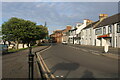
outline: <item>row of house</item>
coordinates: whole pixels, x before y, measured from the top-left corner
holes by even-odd
[[[120,13],[117,14],[113,15],[109,17],[108,16],[107,14],[100,14],[99,16],[99,20],[95,21],[89,20],[90,19],[85,19],[84,18],[83,23],[77,23],[75,27],[68,26],[66,26],[71,28],[67,29],[66,27],[65,31],[63,30],[56,31],[55,30],[54,35],[59,32],[62,35],[57,36],[57,38],[55,37],[53,38],[58,39],[59,37],[60,41],[57,40],[57,42],[61,43],[63,41],[67,41],[68,43],[75,44],[87,45],[98,46],[102,46],[106,45],[111,46],[116,48],[116,47],[120,48],[120,21],[119,16],[120,18]]]
[[[63,41],[67,41],[68,43],[69,35],[68,37],[69,33],[69,30],[71,30],[71,26],[67,25],[66,28],[67,29],[60,30],[56,30],[52,32],[54,33],[50,35],[50,39],[51,38],[53,42],[62,43]]]

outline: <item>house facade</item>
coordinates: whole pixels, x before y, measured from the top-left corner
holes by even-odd
[[[98,23],[98,21],[94,22],[92,22],[88,24],[85,28],[82,29],[81,34],[81,45],[95,45],[95,30],[93,28],[94,25]]]
[[[84,19],[83,23],[79,24],[76,25],[77,28],[76,33],[76,38],[77,36],[76,40],[76,44],[81,44],[81,32],[83,29],[84,28],[89,24],[93,22],[93,21],[88,19]]]
[[[84,19],[83,23],[77,23],[75,27],[72,27],[72,28],[68,26],[67,28],[63,30],[53,32],[56,34],[54,35],[56,40],[58,43],[63,41],[67,41],[68,43],[75,44],[87,45],[98,46],[103,46],[108,45],[108,46],[120,48],[120,21],[119,16],[120,18],[120,13],[119,13],[117,14],[116,14],[112,16],[108,17],[108,15],[106,14],[100,14],[99,16],[99,20],[94,22],[88,19]],[[70,29],[67,29],[68,28]]]
[[[69,32],[69,43],[76,44],[81,44],[81,33],[82,29],[86,27],[89,23],[94,22],[88,19],[84,19],[83,23],[77,23],[75,27],[72,28]]]
[[[50,37],[52,40],[52,42],[61,43],[62,42],[62,38],[63,34],[62,35],[62,30],[56,30],[52,32],[54,33],[50,35]]]
[[[52,42],[61,43],[64,41],[68,42],[68,37],[69,39],[68,33],[70,29],[71,31],[71,26],[66,26],[66,29],[62,30],[56,30],[52,32],[54,33],[50,35],[50,37],[52,40]]]
[[[77,28],[76,27],[72,27],[71,31],[70,29],[69,32],[69,36],[68,43],[73,44],[77,43],[76,42],[76,32]]]
[[[115,47],[119,47],[120,49],[120,20],[118,18],[120,17],[120,13],[118,14],[116,14],[112,16],[108,17],[101,21],[101,23],[100,23],[96,26],[94,27],[96,36],[96,44],[97,42],[96,46],[102,46],[106,45],[111,46],[117,48]]]
[[[98,45],[98,42],[96,40],[96,36],[94,27],[101,23],[103,20],[105,18],[109,15],[105,14],[100,14],[99,16],[99,20],[95,22],[90,22],[90,23],[86,25],[86,27],[82,29],[81,34],[81,45],[90,45],[95,46],[93,45]]]
[[[62,39],[62,43],[64,41],[68,42],[69,36],[69,29],[70,31],[72,27],[69,25],[68,26],[67,24],[66,29],[62,30],[62,35],[63,33]]]

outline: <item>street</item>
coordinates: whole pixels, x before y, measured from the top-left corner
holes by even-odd
[[[109,58],[104,56],[100,56],[92,54],[91,53],[87,48],[85,49],[73,48],[67,45],[57,44],[52,44],[51,48],[41,53],[41,55],[43,58],[43,59],[47,65],[50,70],[53,75],[54,73],[54,76],[58,77],[62,78],[60,77],[67,78],[114,78],[118,77],[118,60],[116,59]]]
[[[32,0],[6,0],[0,2],[1,6],[2,17],[0,23],[0,54],[1,52],[0,61],[0,69],[1,73],[0,77],[4,80],[5,79],[25,79],[34,80],[38,79],[39,80],[72,80],[76,79],[81,80],[85,79],[90,80],[98,80],[102,78],[104,80],[110,79],[115,80],[120,80],[119,60],[120,60],[120,19],[117,18],[120,17],[119,7],[120,3],[118,2],[94,2],[88,1],[84,2],[72,0]]]
[[[28,76],[29,69],[28,64],[28,59],[29,49],[25,49],[27,50],[24,50],[12,53],[5,55],[2,56],[2,66],[1,64],[2,68],[2,78],[5,79],[13,78],[20,79],[18,78],[25,79],[26,78],[27,80]],[[36,61],[36,59],[34,56],[34,78],[40,78],[41,77],[39,73],[38,72],[39,69],[38,69]],[[33,54],[35,54],[33,53],[41,50],[45,48],[47,46],[39,46],[32,49]]]

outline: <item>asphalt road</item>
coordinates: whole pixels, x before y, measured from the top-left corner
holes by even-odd
[[[16,80],[17,78],[18,80],[21,79],[22,80],[24,78],[28,78],[28,71],[29,73],[28,69],[29,71],[28,64],[28,59],[29,49],[25,49],[27,50],[23,50],[18,52],[5,55],[2,56],[2,78],[12,79]],[[37,67],[36,59],[34,56],[34,78],[40,78],[41,77],[39,73],[38,72],[39,69]],[[37,51],[41,51],[40,50],[45,48],[46,47],[48,46],[38,46],[40,47],[36,47],[32,49],[32,51],[33,53]]]
[[[118,60],[109,58],[102,56],[95,55],[90,53],[87,49],[87,48],[83,50],[79,49],[76,49],[71,47],[67,45],[57,44],[53,44],[51,48],[41,53],[42,56],[44,60],[51,72],[52,73],[57,77],[70,78],[114,78],[118,77]]]

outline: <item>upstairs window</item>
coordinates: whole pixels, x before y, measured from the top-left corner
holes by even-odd
[[[90,29],[90,37],[92,34],[92,29]]]
[[[112,33],[112,25],[109,25],[108,28],[108,33]]]
[[[120,23],[118,23],[117,26],[117,33],[120,33]]]
[[[103,34],[106,34],[106,29],[107,28],[103,27]]]
[[[102,34],[102,28],[98,28],[95,30],[95,34],[98,35]]]

